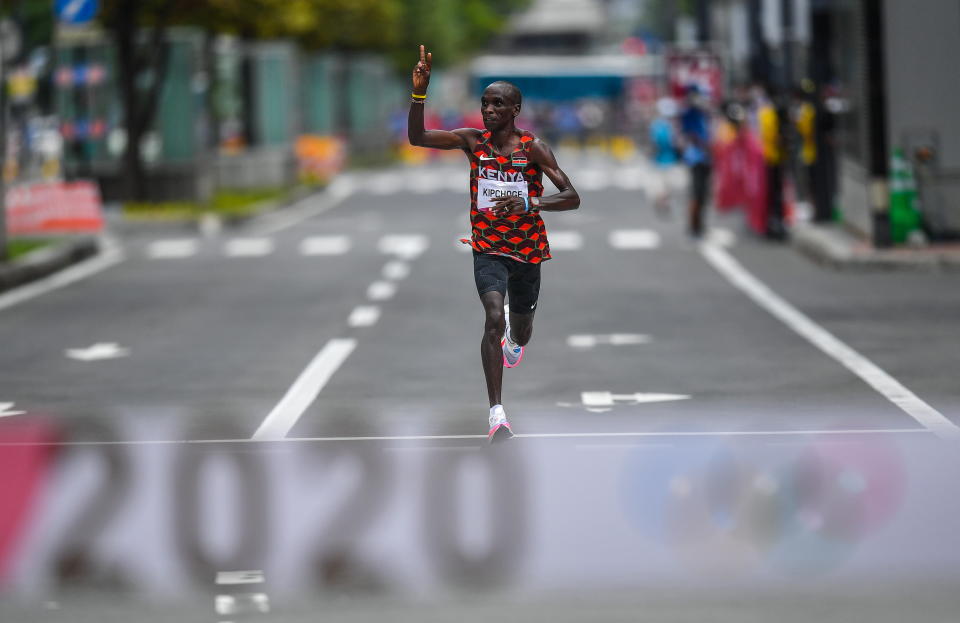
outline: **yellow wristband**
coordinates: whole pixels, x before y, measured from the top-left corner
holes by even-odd
[[[425,100],[427,97],[427,95],[425,94],[421,95],[415,94],[417,93],[412,93],[411,95],[413,98]]]

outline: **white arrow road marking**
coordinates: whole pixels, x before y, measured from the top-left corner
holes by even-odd
[[[268,255],[274,251],[274,243],[272,239],[268,238],[237,238],[228,241],[225,248],[225,254],[229,257],[259,257]]]
[[[15,403],[11,402],[0,402],[0,417],[4,417],[17,415],[21,415],[26,413],[25,411],[11,410]]]
[[[626,250],[632,250],[637,249],[646,250],[655,249],[660,246],[661,239],[658,232],[651,230],[616,230],[610,233],[609,240],[610,245],[617,249]]]
[[[119,358],[129,355],[129,349],[120,347],[117,343],[97,343],[85,348],[69,349],[65,350],[65,355],[69,358],[81,361],[92,361]]]
[[[599,344],[607,344],[616,346],[645,344],[651,342],[651,336],[642,334],[625,334],[593,335],[572,335],[567,338],[567,345],[573,348],[585,349],[592,348]]]
[[[151,259],[180,259],[190,257],[197,253],[198,243],[196,239],[170,239],[168,240],[159,240],[151,242],[148,247],[147,254]]]
[[[397,291],[397,287],[393,282],[387,281],[376,281],[369,286],[367,292],[367,296],[370,300],[377,301],[387,300],[393,297]]]
[[[429,245],[429,241],[426,236],[417,234],[395,234],[383,236],[379,241],[378,248],[381,253],[398,256],[402,259],[409,260],[415,259],[427,249]]]
[[[357,344],[356,339],[331,339],[316,356],[288,390],[280,401],[268,415],[253,436],[253,440],[276,440],[285,438],[306,409],[311,405],[332,376],[354,350]]]
[[[331,236],[320,236],[308,237],[301,241],[299,248],[301,254],[306,256],[337,255],[347,253],[351,247],[351,241],[349,237],[342,235],[333,235]]]
[[[409,265],[401,261],[391,261],[385,265],[382,272],[384,277],[387,279],[396,281],[405,279],[409,275],[410,271]]]
[[[583,237],[579,232],[571,231],[552,231],[548,233],[548,238],[551,250],[561,251],[578,250],[582,248],[583,244]]]
[[[591,411],[600,412],[608,411],[618,403],[633,405],[648,403],[686,400],[691,397],[687,395],[660,393],[647,393],[615,394],[605,391],[589,391],[581,393],[581,399],[584,407]]]
[[[380,316],[380,308],[376,306],[357,306],[353,310],[348,318],[348,323],[350,327],[365,327],[374,325],[378,320]]]

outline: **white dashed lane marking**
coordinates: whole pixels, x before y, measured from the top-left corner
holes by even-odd
[[[361,305],[354,308],[348,319],[349,326],[354,328],[361,327],[366,327],[374,325],[379,320],[381,313],[380,307]]]
[[[342,235],[332,235],[330,236],[321,236],[309,237],[301,241],[299,248],[301,254],[307,256],[336,255],[347,253],[351,248],[352,244],[349,237]]]
[[[419,234],[393,234],[384,236],[378,241],[378,250],[382,253],[390,255],[396,255],[402,259],[409,260],[414,259],[423,253],[429,246],[429,237]]]
[[[272,253],[274,249],[274,243],[272,239],[268,238],[237,238],[227,242],[224,249],[225,255],[229,257],[260,257],[268,255]]]
[[[616,230],[610,233],[609,238],[609,243],[613,248],[623,250],[649,250],[658,248],[661,243],[661,238],[658,232],[651,230],[641,229],[639,230]]]
[[[571,231],[550,231],[548,234],[548,240],[552,251],[567,251],[578,250],[583,247],[583,237],[579,232]]]
[[[149,244],[147,250],[147,255],[152,259],[179,259],[191,257],[197,253],[198,247],[198,243],[196,239],[169,239],[153,241]]]
[[[387,279],[396,281],[405,279],[409,275],[410,271],[409,265],[402,261],[394,260],[385,265],[382,272],[383,276]]]
[[[391,298],[396,294],[397,287],[394,282],[386,281],[376,281],[369,286],[367,292],[367,297],[373,301],[383,301]]]

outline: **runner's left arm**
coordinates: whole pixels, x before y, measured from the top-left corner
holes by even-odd
[[[553,183],[559,192],[553,195],[540,197],[539,211],[565,211],[578,209],[580,205],[580,198],[578,193],[563,170],[559,166],[553,153],[549,146],[540,139],[536,139],[529,150],[531,160],[539,165],[542,171]],[[498,201],[494,207],[494,212],[500,216],[505,216],[526,213],[526,207],[522,199],[515,197],[508,197]]]

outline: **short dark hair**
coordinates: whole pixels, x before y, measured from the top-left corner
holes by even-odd
[[[506,92],[508,97],[512,100],[515,105],[522,105],[522,94],[519,88],[515,85],[507,81],[500,80],[494,82],[487,86],[487,88],[494,86],[502,87]]]

